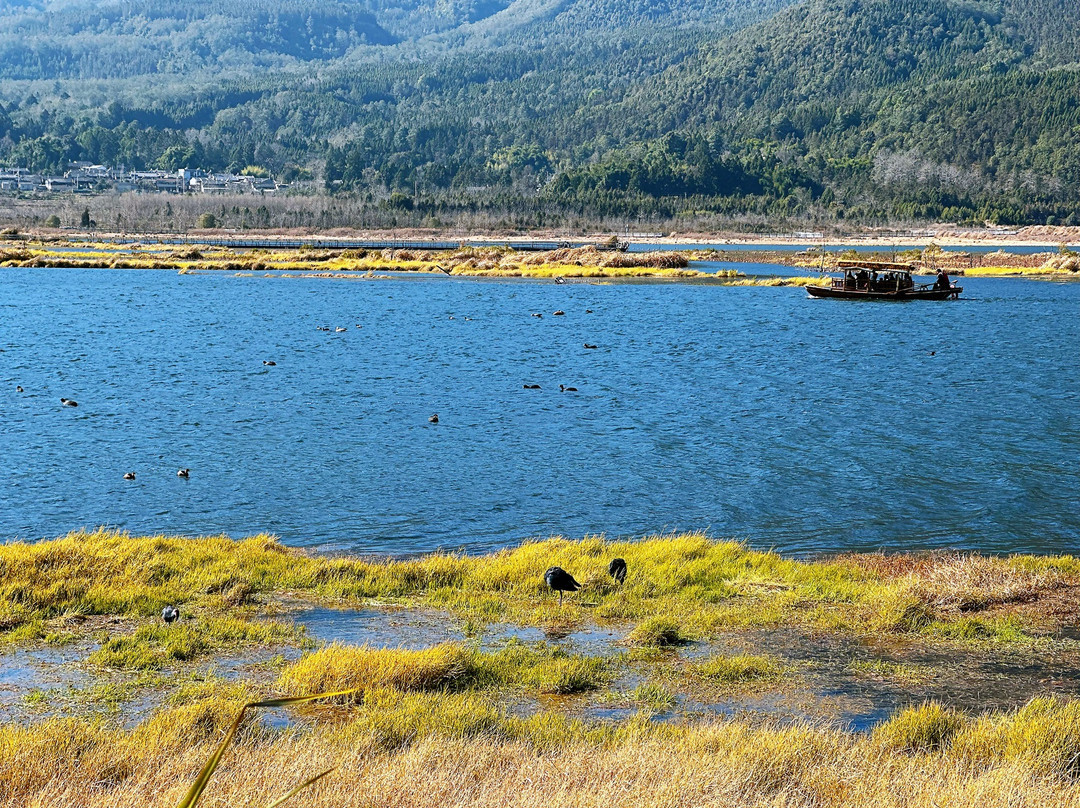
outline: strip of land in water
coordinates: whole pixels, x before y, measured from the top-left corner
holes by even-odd
[[[476,277],[493,277],[612,279],[650,278],[703,281],[734,285],[805,285],[828,282],[813,276],[752,278],[734,269],[705,271],[689,267],[693,254],[672,251],[624,252],[586,247],[524,252],[507,247],[466,247],[445,251],[404,250],[240,249],[210,246],[178,248],[136,243],[120,249],[110,244],[0,243],[0,267],[167,269],[185,273],[216,271],[247,273],[288,272],[327,277],[377,277],[379,273],[408,272]]]
[[[822,805],[1071,805],[1080,800],[1080,705],[1073,698],[1080,651],[1074,632],[1080,608],[1080,561],[1071,556],[986,557],[974,554],[850,555],[803,562],[694,533],[626,541],[549,539],[482,556],[441,553],[403,560],[318,555],[284,547],[272,539],[136,537],[100,530],[37,543],[0,545],[0,636],[8,672],[0,689],[0,805],[176,805],[244,703],[260,697],[351,690],[350,695],[288,712],[288,727],[247,720],[210,786],[206,805],[262,805],[324,768],[340,767],[297,799],[303,805]],[[857,704],[888,695],[888,712],[862,732],[847,728],[835,701],[848,690]],[[553,564],[567,569],[583,586],[560,604],[542,577]],[[25,690],[52,656],[66,661],[49,685]],[[606,573],[611,558],[625,558],[630,573],[621,585]],[[180,607],[181,620],[166,626],[158,615],[166,604]]]
[[[526,252],[504,246],[464,246],[451,250],[385,249],[241,248],[210,245],[180,247],[153,243],[125,244],[27,240],[0,242],[0,267],[166,269],[185,273],[224,271],[236,274],[301,273],[307,276],[347,278],[377,278],[394,271],[476,277],[517,277],[547,279],[663,279],[715,283],[738,286],[793,286],[828,285],[822,273],[836,270],[839,261],[846,259],[909,261],[917,272],[931,275],[942,269],[956,275],[987,276],[1029,276],[1056,279],[1080,278],[1080,258],[1068,251],[1023,255],[1001,252],[978,256],[932,248],[895,253],[858,254],[851,250],[833,251],[812,249],[800,252],[702,249],[681,251],[623,252],[590,246]],[[819,273],[793,276],[760,275],[748,276],[739,269],[722,269],[725,263],[766,263]]]

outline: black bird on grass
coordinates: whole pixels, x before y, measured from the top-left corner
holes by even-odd
[[[627,564],[623,558],[615,558],[610,563],[608,569],[609,574],[621,585],[624,583],[627,573]]]
[[[168,624],[170,624],[175,621],[180,617],[180,613],[177,607],[169,605],[164,608],[161,615],[163,620]]]
[[[554,566],[545,571],[544,580],[548,587],[559,592],[559,605],[561,606],[564,591],[574,592],[580,589],[581,585],[570,574],[560,567]]]

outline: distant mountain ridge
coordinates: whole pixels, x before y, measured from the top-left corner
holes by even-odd
[[[254,0],[240,5],[218,0],[118,0],[114,2],[36,0],[0,9],[0,160],[56,169],[75,158],[140,166],[235,168],[254,163],[287,175],[313,174],[331,192],[356,190],[376,200],[396,191],[415,198],[407,209],[421,211],[477,204],[622,215],[678,216],[681,209],[780,218],[794,215],[865,220],[940,218],[1013,222],[1076,221],[1080,184],[1080,4],[1063,0],[760,0],[594,0]]]

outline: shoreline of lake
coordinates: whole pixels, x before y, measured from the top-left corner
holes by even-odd
[[[935,782],[934,794],[966,792],[985,777],[1020,776],[1027,794],[1075,795],[1080,786],[1069,775],[1075,744],[1080,646],[1074,630],[1080,601],[1080,562],[1070,556],[986,556],[975,553],[847,554],[800,562],[696,533],[614,543],[597,538],[538,540],[479,557],[439,553],[398,561],[303,552],[259,535],[240,541],[216,537],[133,536],[103,530],[29,544],[0,544],[0,653],[11,673],[0,690],[0,781],[17,804],[78,798],[81,805],[136,804],[179,799],[245,703],[344,690],[330,702],[280,710],[270,723],[249,718],[227,752],[209,793],[244,802],[286,787],[273,775],[288,757],[292,784],[326,767],[342,768],[306,796],[311,805],[332,805],[365,788],[376,799],[388,776],[401,777],[431,755],[454,770],[479,756],[482,766],[468,782],[481,794],[500,794],[551,759],[582,769],[566,796],[585,797],[629,760],[668,771],[705,766],[719,778],[693,788],[698,805],[739,789],[752,801],[788,788],[834,806],[863,804],[814,773],[834,769],[863,794],[876,793],[884,765],[887,790],[906,794],[924,775]],[[544,585],[544,570],[555,563],[576,575],[583,587],[562,599]],[[775,763],[780,752],[806,763],[783,768],[766,784],[749,775]],[[608,561],[617,555],[628,563],[625,584],[608,576]],[[180,607],[179,621],[167,626],[158,615],[166,604]],[[47,764],[57,755],[70,759],[62,771]]]

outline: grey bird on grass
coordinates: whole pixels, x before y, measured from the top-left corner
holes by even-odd
[[[170,624],[180,618],[180,613],[177,607],[169,605],[164,608],[161,616],[165,623]]]
[[[625,560],[621,558],[614,558],[610,563],[608,569],[609,575],[615,579],[621,586],[624,582],[627,574],[627,564]]]
[[[579,590],[582,586],[567,571],[557,566],[553,566],[546,571],[544,575],[544,580],[547,586],[552,589],[559,592],[559,604],[561,608],[563,592],[571,592]]]

